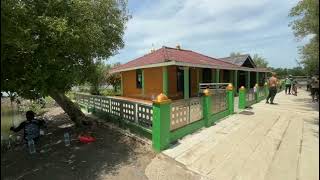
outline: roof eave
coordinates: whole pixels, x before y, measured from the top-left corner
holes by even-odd
[[[158,67],[169,66],[173,65],[180,66],[192,67],[205,68],[221,69],[232,70],[241,70],[245,71],[262,72],[272,72],[268,70],[261,70],[254,68],[248,68],[237,66],[233,67],[229,67],[220,65],[204,64],[196,64],[183,62],[171,61],[166,60],[168,61],[161,63],[151,64],[140,66],[129,68],[125,68],[117,70],[111,70],[110,73],[116,73],[133,70],[139,69],[150,68]]]

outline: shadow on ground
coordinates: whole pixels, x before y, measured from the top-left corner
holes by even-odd
[[[124,177],[118,177],[118,174],[129,174],[130,179],[146,179],[144,172],[145,167],[155,155],[155,154],[139,142],[103,125],[100,125],[94,129],[93,135],[97,138],[96,142],[89,144],[81,144],[77,139],[78,134],[74,127],[68,124],[71,121],[65,121],[65,114],[60,114],[53,117],[54,121],[48,123],[48,127],[49,135],[44,136],[39,143],[36,154],[32,155],[28,154],[27,149],[20,145],[6,152],[1,152],[1,179],[6,180],[16,179],[31,180],[38,180],[42,179],[51,180],[69,180],[122,179]],[[66,147],[63,140],[63,133],[69,132],[72,140],[70,146]]]
[[[312,110],[320,111],[319,110],[319,103],[317,102],[313,102],[312,103],[311,98],[297,98],[296,101],[301,103],[305,103],[306,105],[307,106],[312,108]]]

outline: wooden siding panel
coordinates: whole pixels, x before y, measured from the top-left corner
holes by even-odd
[[[142,90],[143,89],[136,88],[136,70],[134,70],[130,71],[122,72],[123,86],[123,96],[130,97],[137,97],[141,96]]]
[[[198,68],[191,68],[190,71],[191,75],[190,73],[191,88],[191,97],[193,97],[197,96],[198,85],[197,78],[197,72]]]
[[[161,93],[162,93],[163,89],[163,86],[162,67],[157,67],[155,68],[150,68],[144,69],[144,81],[145,79],[144,86],[144,97],[147,99],[151,99],[153,95],[154,98]]]

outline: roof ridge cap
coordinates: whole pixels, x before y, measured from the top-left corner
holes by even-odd
[[[177,50],[180,51],[189,51],[194,52],[192,50],[184,49],[179,48],[181,49],[179,49],[171,47],[165,46],[163,46],[164,48]]]

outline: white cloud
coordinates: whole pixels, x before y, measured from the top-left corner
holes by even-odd
[[[246,51],[253,54],[255,49],[265,48],[262,55],[268,58],[272,50],[269,46],[275,46],[273,42],[279,43],[279,40],[285,38],[293,38],[292,32],[288,25],[288,14],[289,10],[297,1],[245,0],[179,0],[175,1],[169,0],[162,0],[158,2],[151,1],[137,11],[132,13],[133,18],[128,22],[125,37],[125,48],[117,55],[111,58],[112,62],[119,61],[126,62],[147,53],[152,47],[152,43],[157,49],[164,45],[169,46],[174,46],[178,43],[182,44],[182,48],[186,48],[205,53],[212,56],[219,57],[228,55],[232,51]],[[292,50],[292,54],[296,55],[297,51],[291,43]],[[130,4],[129,0],[130,6],[141,6],[138,4]]]

